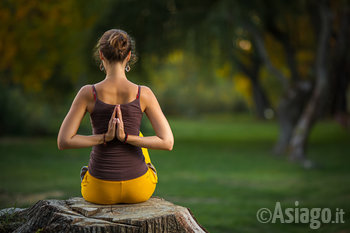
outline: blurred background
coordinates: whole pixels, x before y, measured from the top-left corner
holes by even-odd
[[[296,200],[301,207],[342,208],[346,212],[344,224],[322,224],[318,232],[350,232],[350,165],[350,89],[349,85],[350,67],[350,3],[346,0],[247,1],[215,0],[188,1],[182,0],[90,0],[41,1],[31,0],[1,0],[0,7],[0,209],[11,206],[26,207],[41,199],[80,196],[79,169],[88,162],[90,149],[58,151],[56,144],[57,133],[75,95],[83,85],[96,83],[104,79],[104,73],[100,71],[92,56],[97,40],[107,29],[118,28],[125,30],[135,39],[138,61],[127,75],[131,81],[148,86],[154,91],[174,131],[175,143],[173,152],[150,151],[151,158],[159,173],[159,183],[155,194],[173,202],[190,208],[199,222],[210,232],[310,232],[309,224],[261,224],[256,219],[257,210],[264,207],[273,209],[276,202],[280,201],[283,207],[293,207]],[[79,130],[80,134],[91,134],[90,117],[86,115]],[[146,135],[152,135],[153,131],[147,119],[143,119],[142,132]]]

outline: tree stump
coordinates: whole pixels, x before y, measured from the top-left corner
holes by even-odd
[[[15,224],[9,223],[13,229],[6,229],[15,232],[111,232],[135,233],[138,232],[152,232],[156,233],[161,232],[207,232],[203,227],[199,225],[188,208],[176,205],[158,197],[154,197],[145,202],[136,204],[99,205],[86,202],[83,198],[76,197],[65,200],[41,200],[31,207],[27,209],[17,211],[13,211],[11,218],[5,217],[8,219],[14,219]],[[5,216],[0,214],[1,219]]]

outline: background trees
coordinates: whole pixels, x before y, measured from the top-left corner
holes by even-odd
[[[277,118],[281,130],[274,149],[275,154],[289,153],[290,158],[307,166],[311,166],[305,155],[308,136],[318,118],[334,116],[343,126],[348,126],[349,96],[349,2],[344,0],[328,1],[303,1],[283,2],[275,0],[261,1],[256,0],[244,1],[215,0],[192,1],[177,0],[115,1],[110,0],[85,2],[81,1],[45,2],[15,0],[0,2],[0,17],[2,24],[0,28],[0,59],[1,107],[3,111],[0,118],[1,126],[0,134],[54,134],[76,91],[83,84],[96,82],[103,78],[90,55],[98,37],[108,28],[122,28],[135,37],[139,61],[129,75],[131,79],[152,86],[162,103],[166,112],[174,115],[199,116],[204,113],[225,113],[251,112],[261,119]]]

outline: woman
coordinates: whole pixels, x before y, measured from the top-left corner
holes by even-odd
[[[100,68],[105,71],[106,75],[105,79],[97,84],[83,86],[76,96],[69,111],[62,124],[58,136],[58,146],[59,150],[74,148],[92,147],[88,169],[82,176],[81,190],[83,198],[90,202],[101,204],[136,203],[148,200],[154,192],[157,181],[157,174],[150,161],[148,153],[146,148],[172,150],[174,141],[171,129],[162,111],[156,98],[151,89],[145,86],[138,86],[127,79],[125,72],[130,70],[129,64],[135,60],[134,47],[133,41],[127,33],[121,30],[113,29],[104,33],[98,42],[95,53],[101,62]],[[87,136],[76,134],[79,126],[86,112],[89,112],[94,134]],[[156,136],[143,137],[139,131],[143,112],[145,112],[151,123],[155,132]]]

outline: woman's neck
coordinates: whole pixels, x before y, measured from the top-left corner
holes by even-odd
[[[124,81],[127,79],[125,73],[125,67],[123,63],[113,63],[115,64],[110,64],[106,65],[106,78],[104,79],[114,82],[118,82],[124,80]]]

